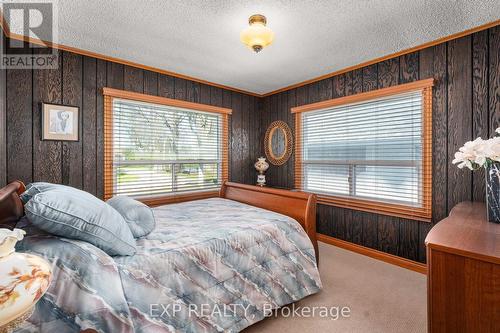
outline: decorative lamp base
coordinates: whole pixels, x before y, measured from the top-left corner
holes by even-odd
[[[265,186],[266,181],[265,176],[266,175],[258,175],[257,178],[257,185],[260,186]]]

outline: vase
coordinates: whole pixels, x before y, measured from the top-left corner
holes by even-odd
[[[486,193],[487,215],[488,221],[495,223],[500,223],[500,163],[496,162],[488,166],[485,171],[486,181]]]
[[[15,246],[16,242],[23,239],[24,231],[19,229],[10,230],[6,229],[0,229],[0,332],[3,328],[7,331],[30,316],[37,301],[42,297],[49,287],[50,282],[51,268],[49,263],[44,259],[32,254],[15,252]]]

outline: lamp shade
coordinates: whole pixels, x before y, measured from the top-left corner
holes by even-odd
[[[249,20],[249,26],[240,33],[240,38],[241,42],[248,46],[256,52],[260,52],[263,48],[271,44],[274,38],[274,33],[271,29],[266,26],[266,18],[262,15],[252,15]]]

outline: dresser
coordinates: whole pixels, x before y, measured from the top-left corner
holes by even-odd
[[[429,332],[451,332],[455,333],[466,332],[500,332],[500,224],[489,223],[486,218],[486,209],[484,203],[462,202],[453,208],[449,216],[435,225],[428,234],[425,241],[427,248],[428,276],[428,324]]]

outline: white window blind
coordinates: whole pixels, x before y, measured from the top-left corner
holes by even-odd
[[[219,187],[222,181],[223,115],[215,113],[197,111],[188,109],[121,99],[113,99],[112,106],[112,159],[113,195],[128,195],[136,197],[147,197],[184,192],[210,190]]]
[[[423,125],[424,93],[420,90],[361,102],[301,113],[301,121],[302,186],[305,191],[334,196],[370,200],[416,207],[422,207],[424,202],[423,175]]]

